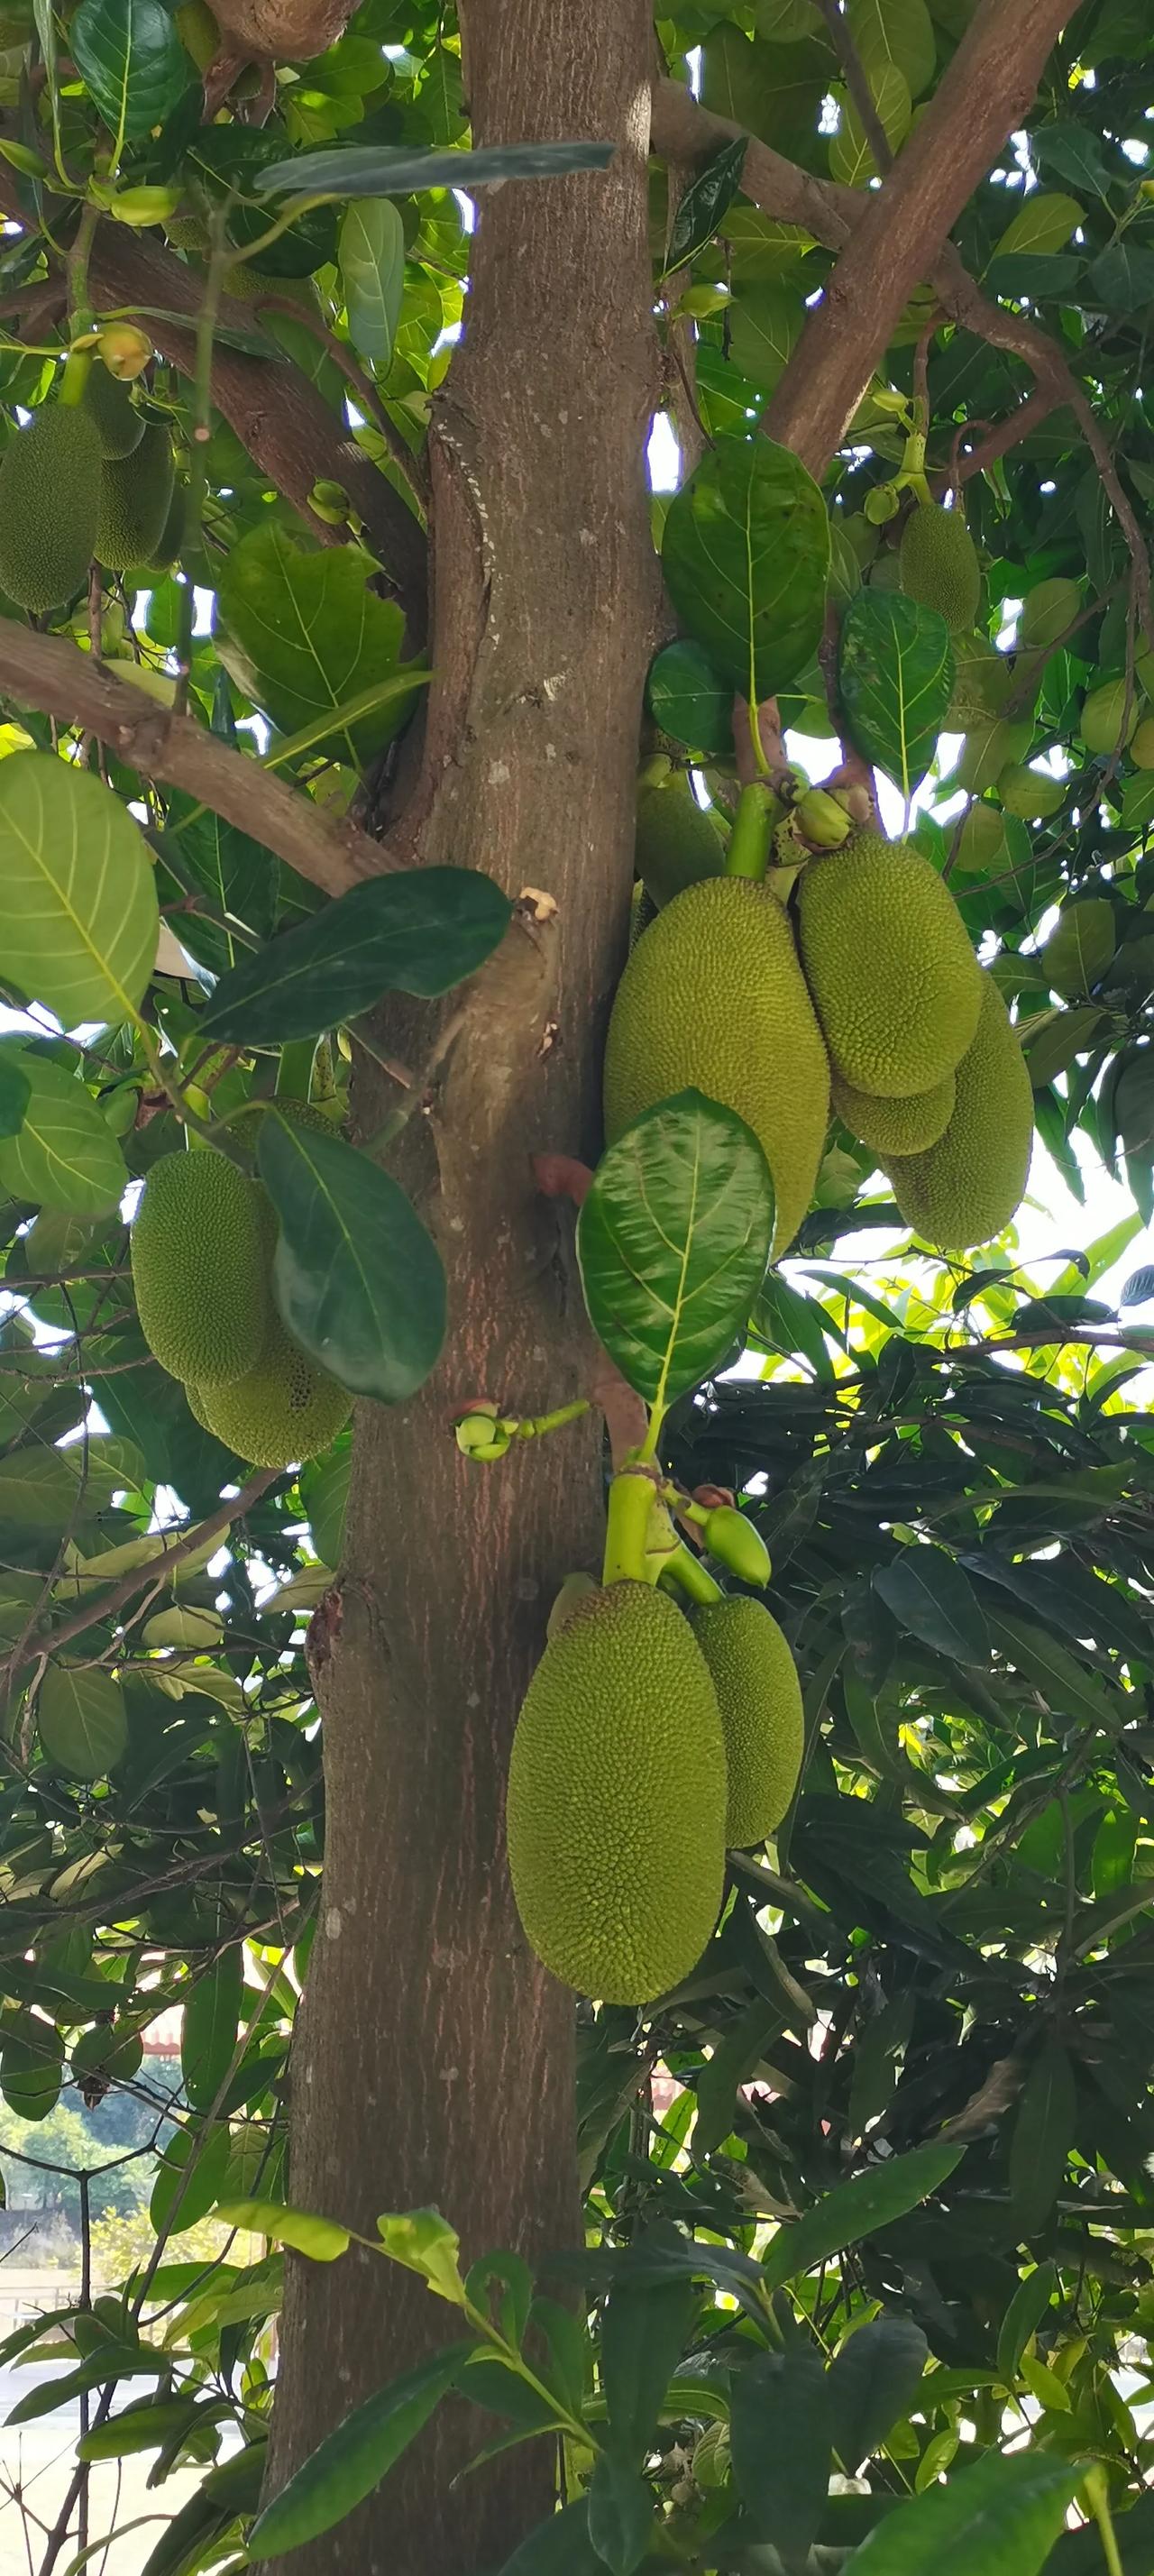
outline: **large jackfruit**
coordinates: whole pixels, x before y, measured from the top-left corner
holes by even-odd
[[[843,1123],[857,1139],[879,1153],[902,1155],[920,1152],[937,1142],[944,1132],[955,1106],[956,1076],[951,1072],[929,1090],[899,1098],[877,1098],[843,1083],[835,1071],[832,1080],[832,1104]]]
[[[1023,1196],[1028,1175],[1034,1123],[1032,1087],[1022,1051],[998,986],[983,972],[981,1012],[976,1036],[957,1070],[955,1111],[940,1141],[924,1153],[883,1162],[901,1214],[922,1238],[942,1251],[959,1251],[987,1243],[1010,1222]]]
[[[86,406],[54,403],[38,410],[27,428],[10,438],[0,461],[0,588],[29,612],[42,612],[66,602],[85,584],[95,545],[102,462],[100,438],[95,419]]]
[[[134,452],[142,441],[145,425],[143,416],[132,400],[128,384],[112,375],[99,359],[91,364],[84,388],[84,404],[93,419],[99,436],[102,456],[105,460],[122,461]]]
[[[189,1390],[189,1401],[199,1420],[240,1457],[260,1467],[283,1468],[318,1455],[329,1446],[351,1416],[352,1398],[346,1389],[307,1358],[274,1311],[257,1363],[244,1375],[223,1384],[198,1384]]]
[[[907,596],[942,615],[952,631],[973,627],[981,594],[981,574],[977,552],[960,507],[947,511],[931,503],[917,503],[904,525],[899,556],[901,587]]]
[[[579,1992],[606,2001],[640,2005],[680,1982],[695,1966],[716,1920],[723,1889],[727,1784],[721,1719],[710,1673],[687,1620],[670,1598],[639,1582],[623,1581],[581,1599],[548,1644],[522,1705],[511,1755],[507,1807],[508,1853],[514,1892],[527,1937],[544,1964]]]
[[[201,1389],[240,1378],[258,1362],[271,1314],[268,1278],[270,1255],[260,1189],[223,1155],[208,1148],[165,1155],[150,1168],[130,1235],[132,1270],[140,1326],[154,1355],[170,1374]]]
[[[113,571],[150,564],[160,547],[173,497],[174,465],[171,439],[164,423],[148,422],[137,450],[123,461],[105,463],[101,477],[95,551],[100,562]]]
[[[797,959],[788,917],[766,886],[728,877],[701,881],[673,899],[644,933],[629,957],[613,1006],[605,1056],[605,1120],[610,1142],[645,1109],[686,1088],[693,1087],[738,1113],[757,1135],[768,1161],[776,1195],[775,1255],[786,1249],[808,1209],[824,1144],[829,1108],[829,1066],[822,1037]]]
[[[808,861],[797,892],[803,968],[834,1067],[848,1085],[876,1097],[892,1098],[930,1091],[955,1069],[975,1033],[981,998],[981,977],[962,918],[947,886],[929,861],[909,842],[888,843],[880,834],[862,832],[837,851]]]
[[[661,907],[690,885],[706,877],[723,875],[725,866],[725,841],[717,826],[683,784],[660,787],[642,787],[638,793],[636,817],[635,869],[655,904]]]
[[[744,1596],[732,1596],[697,1612],[693,1630],[710,1672],[718,1700],[726,1752],[728,1784],[726,1842],[743,1849],[762,1841],[783,1819],[796,1787],[804,1748],[804,1718],[801,1689],[791,1650],[780,1627],[765,1606]]]

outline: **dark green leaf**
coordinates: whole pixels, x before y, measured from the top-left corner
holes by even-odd
[[[359,1015],[392,989],[432,998],[474,974],[503,938],[513,911],[508,897],[482,872],[452,867],[431,867],[368,880],[279,937],[220,980],[198,1024],[201,1034],[243,1045],[263,1046],[316,1036]]]
[[[340,1447],[320,1460],[309,1462],[300,1472],[299,1483],[303,1505],[309,1519],[314,1549],[321,1563],[333,1569],[339,1567],[352,1461],[352,1442],[346,1435]]]
[[[587,2501],[583,2497],[538,2526],[514,2552],[500,2572],[500,2576],[599,2576],[605,2562],[600,2558],[590,2538]]]
[[[398,606],[367,592],[373,564],[353,545],[306,552],[277,524],[261,524],[233,548],[220,573],[219,600],[223,631],[217,639],[220,655],[240,687],[287,734],[315,727],[311,745],[360,767],[396,733],[429,675],[420,665],[399,663],[404,621]],[[370,689],[381,691],[375,710],[344,721],[343,709]]]
[[[18,1134],[31,1094],[28,1072],[18,1049],[6,1047],[0,1048],[0,1141],[11,1139]]]
[[[666,581],[679,615],[719,668],[747,698],[761,700],[787,685],[808,664],[822,632],[830,555],[829,523],[821,492],[798,458],[764,438],[720,440],[673,498],[665,523],[661,555]]]
[[[672,224],[664,272],[667,277],[689,262],[718,229],[739,188],[748,139],[744,133],[720,146],[681,194]]]
[[[615,2456],[627,2466],[639,2466],[652,2444],[668,2385],[681,2353],[697,2297],[691,2281],[638,2283],[626,2278],[613,2283],[602,2324],[601,2376],[608,2417],[608,2438]]]
[[[773,1186],[760,1144],[738,1116],[694,1091],[685,1091],[638,1118],[603,1156],[577,1222],[577,1252],[592,1327],[630,1385],[653,1406],[666,1407],[720,1361],[745,1323],[766,1269],[774,1220]]]
[[[422,1385],[438,1359],[446,1328],[446,1290],[441,1256],[402,1189],[364,1154],[339,1139],[293,1125],[272,1114],[262,1120],[258,1151],[259,1170],[273,1200],[280,1226],[273,1276],[277,1303],[288,1328],[312,1358],[352,1392],[388,1403],[400,1402]]]
[[[925,2576],[931,2568],[936,2576],[1038,2576],[1053,2543],[1064,2526],[1067,2509],[1084,2473],[1039,2450],[1002,2456],[995,2452],[902,2505],[873,2531],[850,2558],[851,2576]]]
[[[1038,302],[1057,300],[1073,295],[1085,271],[1084,259],[1077,253],[1036,253],[1013,250],[992,259],[985,281],[995,295]]]
[[[1120,239],[1111,244],[1092,264],[1088,273],[1089,299],[1113,315],[1129,315],[1141,311],[1154,300],[1154,251]]]
[[[234,1943],[193,1986],[183,2010],[181,2064],[188,2101],[197,2109],[209,2107],[226,2076],[236,2045],[243,1988],[243,1958],[240,1943]]]
[[[827,2497],[834,2423],[834,2408],[830,2381],[816,2352],[795,2345],[783,2354],[758,2355],[735,2371],[731,2391],[730,2434],[734,2477],[758,2537],[772,2543],[788,2568],[804,2561],[817,2530]]]
[[[962,1663],[986,1665],[990,1657],[990,1640],[985,1618],[968,1577],[945,1550],[926,1545],[905,1546],[888,1565],[874,1569],[874,1588],[908,1633]]]
[[[860,590],[848,604],[842,624],[839,651],[839,692],[853,744],[867,761],[878,764],[907,799],[929,771],[954,687],[955,659],[945,619],[898,592],[873,588]]]
[[[1016,2113],[1010,2147],[1011,2212],[1019,2238],[1025,2242],[1035,2238],[1049,2215],[1063,2179],[1077,2121],[1077,2093],[1069,2054],[1057,2040],[1045,2042],[1032,2064]]]
[[[77,1779],[101,1778],[121,1760],[128,1746],[128,1727],[123,1695],[119,1683],[98,1667],[89,1668],[55,1660],[46,1666],[36,1699],[37,1728],[44,1753],[54,1768]]]
[[[144,136],[168,116],[192,78],[192,67],[178,36],[173,16],[160,0],[83,0],[69,24],[68,49],[103,119],[118,144]]]
[[[759,391],[769,393],[776,388],[801,333],[807,315],[801,288],[777,283],[744,287],[727,309],[726,317],[732,361]]]
[[[1146,1265],[1133,1272],[1123,1285],[1120,1292],[1119,1303],[1123,1309],[1149,1302],[1154,1296],[1154,1266]]]
[[[856,2475],[860,2463],[882,2443],[893,2425],[914,2407],[930,2349],[922,2329],[908,2317],[894,2316],[875,2319],[854,2332],[838,2351],[829,2371],[833,2445],[847,2475]]]
[[[798,2219],[782,2226],[767,2249],[762,2268],[766,2289],[775,2289],[870,2234],[894,2222],[931,2195],[958,2165],[965,2147],[951,2142],[917,2147],[846,2181]]]
[[[997,2363],[999,2374],[1007,2387],[1012,2389],[1016,2381],[1022,2354],[1050,2305],[1057,2282],[1056,2266],[1051,2260],[1032,2269],[1019,2284],[1006,2311],[999,2333],[997,2349]]]
[[[231,2143],[228,2126],[220,2122],[209,2128],[197,2120],[184,2127],[159,2155],[149,2207],[151,2222],[158,2235],[171,2227],[180,2230],[196,2225],[219,2200],[230,2155]]]
[[[338,262],[345,291],[349,335],[360,356],[383,373],[390,365],[403,296],[405,253],[403,220],[398,208],[386,197],[371,197],[349,204],[341,223]]]
[[[379,2484],[424,2425],[457,2376],[471,2345],[461,2340],[381,2390],[353,2411],[304,2463],[258,2518],[250,2537],[250,2554],[271,2559],[312,2540],[338,2523]]]
[[[1039,119],[1036,131],[1031,134],[1031,156],[1045,173],[1082,190],[1103,194],[1113,175],[1106,164],[1102,142],[1098,134],[1074,122],[1051,124]]]
[[[684,638],[661,649],[649,670],[646,699],[653,719],[672,739],[705,756],[726,757],[733,746],[733,685],[716,670],[701,646]]]
[[[632,2576],[645,2553],[654,2518],[654,2497],[643,2475],[604,2452],[598,2457],[588,2491],[587,2504],[589,2536],[597,2556],[613,2576]]]
[[[1130,1713],[1126,1693],[1115,1689],[1079,1664],[1074,1655],[1047,1630],[992,1601],[985,1612],[995,1645],[1025,1678],[1041,1687],[1051,1710],[1058,1716],[1115,1735],[1126,1724]]]
[[[310,152],[277,161],[261,171],[253,183],[260,195],[300,190],[337,197],[401,196],[407,193],[445,187],[467,190],[518,179],[545,179],[607,168],[615,148],[611,143],[574,141],[494,146],[473,151],[441,150],[420,152],[383,146],[358,146]]]

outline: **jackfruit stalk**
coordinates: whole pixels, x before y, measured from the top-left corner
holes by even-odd
[[[981,978],[965,926],[946,884],[931,864],[910,842],[888,843],[879,833],[858,833],[842,851],[809,860],[797,889],[802,964],[834,1068],[853,1089],[880,1098],[903,1097],[932,1090],[953,1071],[974,1035],[981,1001]]]

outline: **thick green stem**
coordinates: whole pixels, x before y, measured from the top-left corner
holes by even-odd
[[[662,1559],[659,1581],[663,1586],[680,1590],[690,1601],[702,1606],[714,1604],[725,1597],[723,1590],[687,1545],[681,1544],[674,1552]]]
[[[630,1467],[615,1476],[610,1486],[603,1574],[605,1586],[620,1580],[651,1581],[646,1559],[650,1514],[655,1492],[654,1480],[641,1467]]]
[[[742,789],[726,854],[726,875],[758,882],[764,879],[769,859],[773,824],[779,809],[773,790],[766,781],[760,779]]]

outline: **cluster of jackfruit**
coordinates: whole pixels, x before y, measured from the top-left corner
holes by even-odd
[[[183,1383],[193,1415],[237,1454],[255,1465],[281,1468],[318,1454],[332,1442],[352,1411],[348,1392],[310,1360],[289,1335],[273,1303],[270,1280],[277,1225],[266,1191],[223,1155],[210,1148],[169,1153],[152,1166],[141,1195],[131,1236],[132,1272],[140,1325],[150,1349],[165,1370]]]
[[[641,2005],[678,1984],[695,1966],[716,1921],[723,1893],[725,1850],[762,1841],[786,1813],[800,1771],[804,1733],[800,1688],[788,1644],[768,1610],[746,1596],[730,1596],[688,1618],[670,1596],[639,1581],[584,1590],[551,1635],[522,1707],[512,1749],[507,1802],[508,1853],[515,1897],[527,1937],[546,1967],[578,1991],[604,2001]]]
[[[32,614],[63,606],[84,587],[93,557],[113,572],[136,566],[164,569],[178,557],[183,527],[184,497],[176,485],[172,442],[164,423],[146,420],[128,387],[97,359],[90,366],[79,401],[54,401],[38,409],[25,429],[12,431],[0,461],[0,589]]]

